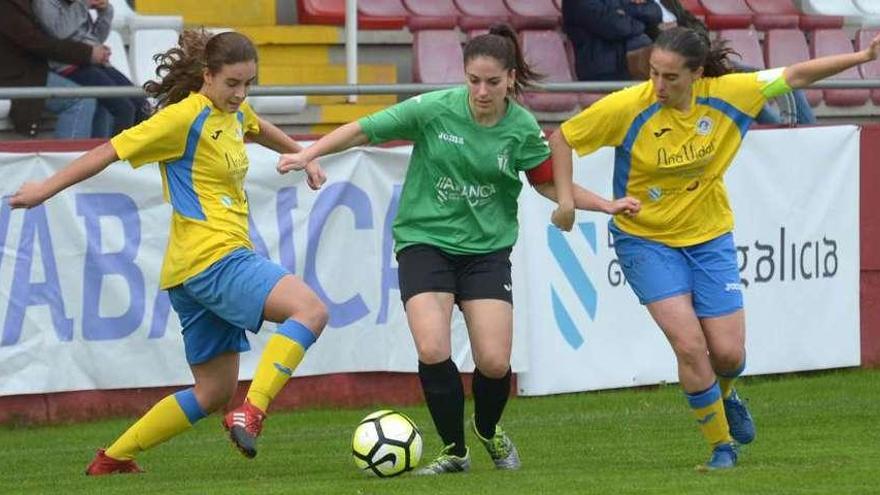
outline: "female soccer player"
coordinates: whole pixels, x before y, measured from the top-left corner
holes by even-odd
[[[475,400],[474,431],[499,469],[518,469],[520,462],[515,446],[498,424],[509,396],[512,329],[511,247],[517,238],[517,199],[522,187],[519,172],[533,170],[548,159],[550,151],[535,118],[511,98],[535,76],[523,59],[514,33],[508,26],[495,25],[488,34],[472,38],[463,50],[467,86],[423,94],[337,129],[299,153],[281,155],[278,171],[298,170],[322,155],[359,145],[401,139],[415,142],[393,229],[399,268],[399,286],[419,359],[418,370],[427,405],[444,446],[439,456],[415,474],[435,474],[465,471],[470,467],[470,455],[464,439],[464,392],[458,370],[451,358],[450,320],[456,303],[465,315],[474,360],[473,393]],[[615,212],[639,207],[630,197],[610,203],[584,190],[578,190],[579,203],[585,208]],[[552,186],[539,188],[552,195]]]
[[[162,399],[108,448],[99,451],[85,473],[90,475],[141,472],[133,460],[138,453],[178,435],[200,419],[226,405],[237,387],[240,353],[250,348],[245,331],[257,332],[265,318],[280,324],[262,355],[245,403],[227,414],[223,423],[235,445],[248,457],[256,455],[255,443],[268,407],[326,324],[328,314],[322,302],[301,280],[253,252],[248,232],[248,202],[243,185],[249,164],[243,140],[244,136],[278,152],[296,152],[302,148],[277,128],[258,117],[244,99],[257,73],[257,50],[245,36],[231,32],[211,36],[202,31],[184,31],[179,46],[161,55],[162,80],[146,85],[147,94],[158,99],[161,109],[154,116],[76,159],[70,165],[42,182],[24,184],[10,199],[10,206],[32,208],[68,187],[94,175],[118,160],[128,160],[133,167],[159,161],[166,197],[173,207],[171,230],[160,281],[181,321],[186,356],[195,380],[195,386]],[[305,165],[310,187],[317,189],[326,178],[316,162]]]
[[[736,443],[750,443],[756,436],[752,418],[732,385],[745,368],[745,325],[736,251],[732,235],[733,219],[722,177],[733,159],[750,124],[767,99],[810,84],[861,63],[876,59],[880,50],[880,35],[862,52],[825,57],[781,68],[751,73],[727,74],[726,48],[710,48],[706,39],[690,29],[674,28],[659,35],[650,59],[651,80],[612,94],[566,122],[551,137],[555,186],[560,199],[553,223],[567,231],[573,223],[571,149],[582,156],[604,146],[616,146],[613,187],[615,198],[628,194],[642,200],[643,209],[636,217],[615,216],[609,224],[616,252],[631,287],[666,336],[676,356],[680,383],[706,440],[712,447],[711,459],[700,469],[733,468],[737,461]]]

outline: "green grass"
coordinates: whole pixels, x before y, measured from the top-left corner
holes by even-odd
[[[747,379],[740,387],[740,395],[748,399],[758,427],[757,441],[743,449],[739,468],[728,472],[701,474],[693,469],[709,456],[678,388],[673,386],[511,400],[503,423],[520,450],[524,468],[517,472],[495,472],[487,455],[470,435],[473,465],[471,473],[428,478],[403,477],[385,480],[364,477],[354,467],[349,454],[350,434],[360,418],[375,408],[355,410],[314,410],[272,415],[266,425],[259,455],[253,462],[242,458],[228,443],[216,416],[200,422],[194,430],[142,455],[139,462],[147,474],[88,478],[82,474],[96,447],[113,440],[132,420],[120,420],[50,427],[0,429],[0,494],[21,493],[177,493],[210,494],[220,493],[289,494],[295,493],[386,494],[439,493],[460,494],[483,493],[511,494],[560,493],[622,494],[637,493],[676,494],[853,494],[880,493],[880,370],[844,370],[818,373]],[[424,407],[402,408],[422,427],[426,442],[426,457],[441,447]]]

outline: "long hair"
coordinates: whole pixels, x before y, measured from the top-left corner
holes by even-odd
[[[497,23],[490,26],[489,33],[475,37],[468,41],[464,48],[464,64],[479,56],[487,56],[493,58],[499,62],[505,70],[515,70],[515,79],[512,91],[514,96],[519,95],[523,89],[532,85],[532,83],[544,77],[533,71],[525,60],[516,35],[509,25],[501,23]]]
[[[146,82],[143,87],[148,96],[156,99],[159,108],[178,102],[187,97],[189,93],[200,89],[204,81],[203,71],[207,69],[212,75],[218,73],[224,65],[257,60],[257,52],[252,42],[244,35],[232,31],[213,35],[202,29],[186,29],[179,36],[178,45],[163,53],[156,54],[153,58],[158,65],[155,71],[160,80]]]
[[[654,44],[654,49],[661,49],[679,54],[685,59],[685,66],[694,71],[704,67],[704,75],[711,77],[716,77],[732,72],[728,56],[737,52],[726,46],[726,40],[719,40],[713,43],[709,38],[708,33],[704,33],[688,28],[676,27],[660,33]]]

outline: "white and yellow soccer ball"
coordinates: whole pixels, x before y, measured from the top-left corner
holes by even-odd
[[[420,431],[412,420],[400,412],[389,410],[380,410],[367,415],[356,427],[352,440],[352,453],[355,464],[362,473],[382,477],[390,477],[399,475],[416,467],[421,459],[423,443]]]

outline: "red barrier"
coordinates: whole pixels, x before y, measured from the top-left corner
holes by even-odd
[[[861,291],[860,295],[861,321],[861,359],[863,367],[880,367],[880,214],[880,195],[877,190],[880,186],[880,125],[864,125],[861,132],[860,187],[860,225]]]

